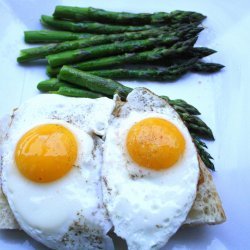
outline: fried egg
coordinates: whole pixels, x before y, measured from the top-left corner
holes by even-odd
[[[2,186],[12,211],[21,228],[33,238],[53,249],[104,249],[106,234],[110,229],[111,225],[103,206],[100,176],[102,161],[102,140],[93,133],[104,135],[110,115],[114,107],[114,101],[102,97],[97,100],[72,98],[55,95],[40,95],[25,103],[13,114],[9,130],[2,146]]]
[[[174,109],[163,100],[144,88],[137,88],[128,95],[127,102],[123,104],[118,102],[113,117],[107,130],[104,149],[102,175],[103,199],[116,234],[126,240],[129,250],[136,250],[159,249],[165,245],[169,239],[180,227],[186,218],[195,198],[199,172],[197,153],[189,132]]]

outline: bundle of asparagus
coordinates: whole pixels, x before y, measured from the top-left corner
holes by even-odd
[[[70,65],[76,68],[88,71],[104,70],[110,67],[120,67],[114,71],[99,72],[101,75],[119,79],[145,79],[148,75],[150,79],[157,80],[172,81],[177,79],[188,72],[215,72],[220,70],[223,66],[219,64],[207,64],[203,62],[198,62],[191,67],[186,67],[183,71],[183,65],[190,59],[200,59],[216,52],[216,51],[206,48],[192,48],[195,42],[199,33],[204,29],[198,25],[207,17],[199,13],[187,11],[174,11],[169,13],[161,12],[149,14],[150,13],[140,13],[136,14],[123,12],[114,12],[92,8],[84,8],[65,6],[56,6],[53,17],[41,15],[41,22],[46,26],[53,29],[58,29],[55,31],[25,31],[25,41],[29,43],[44,42],[55,42],[57,43],[22,50],[17,60],[21,63],[39,59],[46,59],[48,63],[47,72],[49,76],[56,76],[63,65]],[[144,62],[153,62],[164,68],[159,70],[149,65],[139,70],[134,68],[134,65],[146,63]],[[166,68],[166,66],[174,66],[174,70]]]
[[[136,14],[124,12],[115,12],[92,8],[84,8],[65,6],[56,6],[53,17],[41,15],[41,23],[45,26],[55,30],[26,31],[24,34],[26,43],[50,43],[50,44],[21,50],[17,62],[22,63],[42,59],[48,61],[47,74],[54,78],[38,83],[38,89],[44,92],[50,92],[70,96],[96,98],[102,96],[112,97],[116,92],[124,99],[132,89],[113,80],[115,79],[128,79],[162,81],[174,81],[188,72],[212,73],[220,70],[224,66],[219,64],[202,62],[201,59],[216,52],[211,49],[203,47],[194,47],[199,33],[204,29],[199,25],[206,17],[200,13],[187,11],[181,11],[149,13],[140,13]],[[214,139],[212,132],[204,122],[196,116],[201,114],[192,106],[181,100],[172,100],[165,96],[162,96],[174,107],[189,129],[202,159],[210,169],[214,169],[211,157],[205,150],[206,146],[199,138]]]

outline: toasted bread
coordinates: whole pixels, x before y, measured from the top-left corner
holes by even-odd
[[[212,179],[212,176],[200,158],[199,159],[200,176],[197,187],[197,191],[196,198],[190,211],[183,225],[191,225],[212,224],[210,225],[223,223],[226,219],[222,204]],[[0,229],[19,229],[18,223],[16,222],[6,199],[2,191],[1,186],[1,177],[0,180]],[[10,125],[12,120],[13,116],[10,117],[8,117],[8,122],[2,120],[0,123],[0,144],[3,139],[3,135],[5,135],[8,128],[2,125]],[[119,109],[114,111],[119,113]],[[1,164],[0,166],[0,174],[1,172]]]
[[[16,221],[13,214],[10,209],[7,201],[2,192],[2,190],[0,190],[0,229],[19,229],[18,223]]]
[[[1,158],[0,167],[0,229],[19,229],[18,223],[17,223],[5,197],[2,191],[1,186],[1,172],[2,164],[2,160]],[[11,117],[9,116],[4,116],[0,121],[0,146],[1,144],[1,143],[5,138],[6,133],[8,129],[8,127],[11,121]],[[0,153],[1,155],[1,150]]]
[[[200,158],[199,159],[200,176],[198,182],[197,189],[196,198],[190,211],[184,223],[186,225],[194,225],[209,224],[211,225],[223,223],[226,219],[226,217],[223,209],[222,204],[213,181],[212,176],[207,168]]]

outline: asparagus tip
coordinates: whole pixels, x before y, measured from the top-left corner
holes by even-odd
[[[219,70],[224,68],[225,66],[226,65],[218,64],[218,66]]]

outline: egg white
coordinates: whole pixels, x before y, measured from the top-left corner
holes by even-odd
[[[14,112],[6,138],[3,142],[2,149],[2,186],[12,211],[21,228],[32,237],[47,246],[53,249],[80,249],[84,246],[87,249],[103,249],[106,233],[110,230],[111,226],[104,208],[103,208],[100,178],[100,174],[102,159],[102,147],[103,141],[92,133],[104,134],[111,113],[114,105],[113,101],[106,98],[101,98],[95,101],[90,99],[70,98],[54,95],[42,95],[32,99],[21,106],[18,110]],[[18,141],[26,132],[34,127],[43,124],[59,124],[69,129],[74,135],[77,141],[78,147],[77,159],[72,170],[62,178],[51,183],[41,184],[30,181],[23,176],[18,170],[15,164],[14,153]]]
[[[186,128],[175,111],[163,100],[157,97],[145,89],[137,88],[129,94],[127,103],[120,109],[116,105],[115,114],[119,110],[119,117],[115,117],[108,125],[110,115],[114,108],[114,102],[106,98],[101,98],[94,100],[83,98],[67,98],[56,95],[41,95],[30,100],[20,107],[14,114],[10,123],[11,127],[3,144],[3,188],[13,212],[20,226],[33,238],[54,249],[104,249],[104,240],[106,232],[110,230],[111,226],[108,215],[114,226],[116,233],[127,241],[129,249],[144,250],[161,248],[178,229],[186,217],[195,197],[199,170],[196,150]],[[33,127],[46,123],[53,123],[60,124],[68,128],[76,137],[78,144],[78,157],[74,168],[64,178],[49,184],[36,184],[26,179],[17,170],[14,160],[14,153],[16,144],[23,134]],[[136,122],[149,117],[159,117],[170,121],[175,124],[184,136],[186,143],[186,149],[182,158],[171,169],[160,171],[153,171],[140,167],[130,158],[125,145],[127,133]],[[103,160],[102,155],[103,141],[94,135],[94,133],[102,136],[106,135]],[[100,172],[102,172],[102,179],[100,182]]]
[[[168,240],[178,229],[184,221],[193,203],[195,197],[199,171],[197,153],[189,133],[187,129],[180,119],[177,113],[163,101],[149,92],[143,93],[140,89],[132,92],[128,97],[128,101],[120,110],[119,117],[114,117],[107,131],[104,147],[104,154],[102,174],[103,195],[104,203],[107,209],[115,230],[116,234],[125,239],[129,249],[143,250],[152,249],[159,249],[165,245]],[[185,151],[182,157],[175,165],[168,169],[160,171],[154,171],[138,166],[130,157],[126,148],[126,139],[129,129],[137,122],[150,117],[157,117],[165,119],[172,122],[179,130],[185,139],[186,145]]]
[[[89,134],[94,133],[98,135],[103,136],[107,127],[110,116],[114,108],[115,102],[112,100],[105,97],[100,98],[96,99],[82,98],[67,97],[59,95],[53,94],[41,94],[43,95],[38,95],[30,99],[25,102],[17,109],[16,109],[12,115],[11,128],[13,130],[20,126],[27,126],[34,121],[45,119],[53,119],[65,121],[84,131]]]

